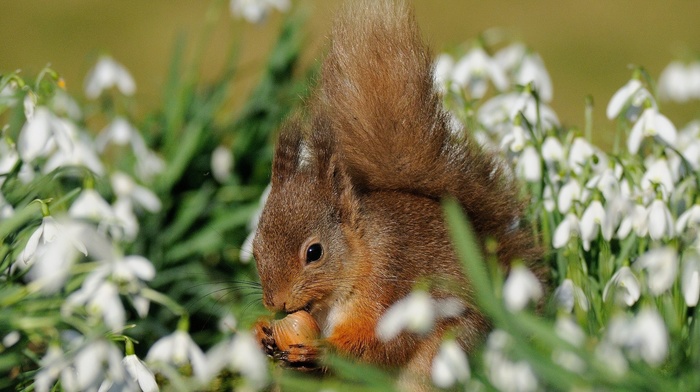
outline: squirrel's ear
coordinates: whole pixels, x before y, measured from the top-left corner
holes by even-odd
[[[347,224],[352,227],[357,228],[359,213],[359,203],[357,195],[350,176],[340,161],[337,156],[332,156],[328,164],[328,168],[327,179],[331,185],[338,201],[337,207],[340,215],[340,221]]]
[[[284,124],[279,135],[273,158],[272,173],[272,184],[281,183],[293,175],[298,169],[300,164],[303,134],[302,136],[302,126],[301,121],[297,118],[292,118]]]

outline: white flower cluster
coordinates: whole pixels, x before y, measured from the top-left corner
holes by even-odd
[[[161,200],[148,186],[165,168],[165,162],[149,148],[140,131],[121,113],[106,119],[107,125],[95,136],[82,124],[89,124],[76,102],[59,85],[49,98],[40,98],[29,86],[11,82],[2,87],[2,105],[21,105],[26,118],[14,142],[4,126],[0,146],[0,187],[10,180],[39,194],[33,203],[40,204],[43,217],[37,228],[31,223],[13,240],[14,256],[10,264],[4,264],[3,280],[24,281],[31,298],[56,296],[63,299],[57,316],[67,325],[57,328],[34,378],[34,387],[38,392],[53,390],[57,382],[66,391],[122,390],[127,391],[158,391],[154,372],[176,381],[182,378],[177,367],[187,364],[192,367],[194,378],[188,381],[189,389],[206,386],[223,367],[243,374],[253,390],[267,385],[267,361],[250,337],[241,332],[222,344],[226,349],[204,354],[188,334],[186,321],[175,332],[152,345],[144,362],[135,355],[131,341],[126,336],[130,308],[141,318],[148,316],[152,300],[168,306],[165,296],[149,288],[147,284],[157,276],[153,263],[142,255],[125,255],[123,249],[137,238],[140,230],[139,215],[161,211]],[[103,55],[88,75],[85,84],[85,96],[92,99],[118,100],[135,92],[135,83],[126,68],[109,57]],[[42,185],[48,178],[69,178],[71,182],[84,185],[65,198],[65,204],[54,207],[54,194],[42,195]],[[0,190],[0,226],[26,208],[29,201],[3,195]],[[20,338],[18,332],[4,336],[3,344],[12,345]],[[217,166],[230,166],[222,152],[218,152]],[[226,178],[225,167],[216,174],[223,182]],[[126,341],[126,353],[114,341]],[[25,100],[11,98],[24,94]],[[114,88],[115,94],[105,95]]]

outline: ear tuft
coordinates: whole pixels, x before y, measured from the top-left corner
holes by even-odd
[[[297,172],[301,163],[301,157],[303,137],[302,130],[302,122],[298,117],[294,117],[285,122],[279,135],[273,159],[272,174],[272,184],[283,183]]]

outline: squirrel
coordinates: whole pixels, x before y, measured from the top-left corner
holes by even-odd
[[[318,82],[303,114],[291,117],[282,127],[273,156],[271,190],[261,214],[253,243],[253,253],[263,290],[263,304],[271,311],[289,313],[304,310],[312,315],[323,333],[317,345],[297,345],[283,352],[276,348],[268,320],[260,319],[254,327],[258,339],[269,354],[294,367],[314,367],[324,349],[388,369],[397,369],[403,378],[420,378],[424,384],[445,332],[454,330],[458,340],[467,353],[481,342],[492,326],[474,303],[472,290],[456,256],[445,222],[441,200],[449,196],[460,203],[483,247],[487,238],[497,242],[496,257],[506,273],[513,259],[524,261],[544,282],[545,273],[531,231],[519,226],[525,205],[519,196],[518,187],[508,169],[495,154],[484,149],[466,133],[458,135],[434,85],[432,54],[423,40],[411,9],[404,2],[366,0],[347,5],[333,25],[329,50],[322,64]],[[377,337],[377,322],[390,306],[410,294],[418,282],[426,280],[453,284],[431,285],[429,292],[434,299],[458,297],[464,305],[460,315],[438,320],[432,332],[423,335],[405,332],[386,342]]]

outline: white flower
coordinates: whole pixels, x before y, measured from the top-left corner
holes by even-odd
[[[181,330],[177,330],[169,335],[161,338],[152,345],[146,357],[146,362],[156,364],[168,364],[178,366],[191,364],[195,376],[199,379],[205,381],[209,374],[207,368],[207,363],[205,355],[192,339],[187,332]]]
[[[700,259],[696,253],[691,253],[684,256],[683,267],[683,272],[681,276],[681,289],[686,303],[688,307],[693,307],[697,305],[700,297]]]
[[[90,316],[103,320],[108,327],[115,330],[121,330],[124,326],[126,318],[126,314],[122,303],[119,297],[119,290],[115,283],[107,280],[107,272],[103,269],[96,269],[86,278],[81,287],[70,295],[68,297],[63,304],[61,310],[62,314],[66,315],[71,314],[76,307],[83,306]]]
[[[14,144],[12,143],[6,138],[0,135],[0,186],[3,184],[6,178],[4,175],[8,173],[13,170],[19,161],[19,154]]]
[[[66,128],[71,123],[67,120],[62,120],[57,117],[47,108],[42,106],[36,109],[32,119],[27,121],[22,128],[18,137],[17,150],[23,161],[28,163],[40,156],[46,156],[52,151],[56,144],[67,154],[71,153],[73,149],[73,142],[70,135],[71,130]]]
[[[210,166],[211,168],[213,177],[220,183],[224,183],[230,179],[233,166],[233,155],[230,148],[221,145],[216,147],[212,153]]]
[[[525,91],[521,92],[513,92],[497,95],[485,102],[478,110],[477,116],[480,123],[487,129],[497,129],[504,123],[512,123],[520,113],[532,124],[537,124],[540,119],[545,130],[559,125],[559,120],[554,111],[548,106],[542,103],[537,102],[531,93]]]
[[[605,285],[603,293],[603,300],[607,300],[609,292],[614,292],[615,300],[623,302],[628,306],[632,306],[639,299],[641,292],[640,284],[636,277],[629,267],[623,266],[614,274],[609,282]]]
[[[640,81],[636,79],[632,79],[615,93],[608,104],[606,112],[607,117],[611,120],[619,116],[623,109],[627,108],[626,117],[631,120],[635,119],[642,104],[647,100],[653,101],[651,94],[645,89]]]
[[[468,360],[465,353],[456,341],[452,340],[447,340],[442,342],[439,351],[433,360],[431,370],[432,379],[434,384],[441,388],[451,388],[456,382],[464,383],[469,379],[470,375]]]
[[[659,78],[658,85],[658,89],[660,98],[666,100],[671,100],[682,103],[692,99],[700,99],[700,63],[694,62],[687,65],[679,61],[673,61],[663,70]]]
[[[676,252],[673,248],[665,247],[653,249],[648,251],[637,259],[633,266],[637,270],[646,270],[647,274],[647,285],[651,293],[656,296],[660,295],[669,289],[675,281],[678,269],[678,260]]]
[[[124,239],[128,241],[131,241],[136,238],[139,230],[139,222],[133,210],[133,205],[131,199],[123,198],[118,198],[112,206],[115,218],[115,224],[111,227],[110,234],[116,239]]]
[[[21,339],[21,335],[18,331],[14,330],[15,331],[11,331],[5,335],[2,339],[2,348],[8,348],[14,346]]]
[[[675,147],[676,143],[677,133],[676,129],[672,122],[665,116],[659,113],[657,108],[651,107],[645,110],[632,128],[627,142],[630,153],[635,154],[638,152],[643,138],[651,136],[658,136],[670,146]]]
[[[454,67],[452,77],[453,81],[458,85],[467,89],[471,98],[480,99],[485,95],[488,85],[488,80],[491,80],[496,88],[501,91],[508,87],[508,82],[505,74],[500,65],[490,58],[483,48],[477,47],[470,51],[458,61]]]
[[[111,207],[95,189],[83,189],[80,195],[74,201],[68,211],[69,216],[79,219],[90,219],[99,222],[109,222],[114,220],[114,213]]]
[[[564,150],[562,145],[558,138],[551,136],[547,136],[542,144],[542,158],[548,163],[558,162],[563,161],[564,157]]]
[[[236,370],[242,374],[248,382],[252,382],[254,387],[261,388],[265,386],[268,380],[267,367],[267,360],[252,335],[245,332],[239,332],[234,336],[231,344],[230,357],[230,365],[232,369]]]
[[[118,198],[123,198],[127,199],[151,212],[156,212],[160,211],[162,205],[159,199],[152,191],[145,187],[139,185],[129,176],[120,172],[116,172],[112,174],[111,179],[112,187]]]
[[[51,220],[47,226],[49,233],[55,230],[55,240],[44,242],[40,241],[30,261],[31,267],[26,276],[26,280],[30,281],[32,289],[37,289],[47,294],[53,293],[63,288],[63,284],[70,275],[71,266],[83,255],[87,255],[88,252],[84,244],[85,234],[93,228],[72,220],[64,219],[57,222]],[[48,230],[44,230],[45,237]]]
[[[540,98],[545,102],[550,102],[553,97],[553,91],[552,82],[541,57],[535,53],[530,53],[529,55],[525,56],[516,74],[515,79],[516,83],[523,85],[530,83],[534,85],[539,94]]]
[[[427,291],[417,290],[412,292],[407,296],[401,299],[388,308],[380,318],[377,324],[375,332],[380,340],[384,341],[388,341],[396,337],[404,330],[415,333],[424,334],[432,330],[435,324],[438,319],[456,317],[464,311],[464,305],[457,298],[433,299]]]
[[[247,19],[250,23],[260,23],[264,21],[269,12],[270,9],[275,8],[282,12],[286,12],[290,6],[289,0],[230,0],[230,10],[233,15]]]
[[[526,146],[519,158],[516,169],[518,176],[529,182],[539,182],[542,178],[542,169],[541,158],[534,146]]]
[[[655,199],[650,206],[648,210],[648,228],[650,239],[659,240],[665,237],[672,237],[674,234],[674,223],[668,207],[665,202],[659,199]]]
[[[605,210],[602,204],[599,200],[593,200],[583,213],[580,222],[580,231],[584,249],[589,251],[591,241],[595,240],[598,234],[600,228],[606,224],[606,219],[607,219]],[[606,238],[604,239],[608,240],[611,238]]]
[[[668,352],[668,334],[663,320],[655,310],[647,308],[640,311],[633,319],[618,315],[613,317],[608,324],[607,329],[606,338],[615,346],[626,349],[632,357],[639,357],[652,366],[658,366],[663,362]]]
[[[41,367],[35,376],[33,386],[37,392],[46,392],[50,391],[56,379],[60,377],[62,386],[67,391],[77,390],[74,372],[68,367],[69,363],[64,354],[63,350],[56,344],[51,344],[42,358],[40,362]]]
[[[153,373],[136,355],[130,354],[132,355],[126,355],[122,360],[122,364],[133,381],[137,383],[142,392],[150,392],[159,391],[159,388],[157,384]]]
[[[582,289],[574,284],[572,280],[567,278],[562,283],[554,292],[554,297],[559,307],[569,313],[573,312],[574,305],[577,304],[583,311],[588,311],[589,307],[588,299]]]
[[[530,301],[537,302],[543,295],[543,290],[540,282],[534,274],[529,269],[522,265],[518,264],[513,267],[510,272],[507,279],[504,284],[503,291],[503,295],[506,306],[510,311],[515,312],[524,309]]]
[[[675,188],[674,178],[668,161],[663,158],[653,160],[647,167],[647,170],[643,176],[640,185],[643,191],[653,192],[655,184],[660,186],[660,189],[665,198],[668,198],[671,193]]]
[[[580,233],[579,227],[580,225],[578,218],[573,213],[568,213],[562,221],[555,230],[552,241],[552,245],[555,249],[559,249],[565,246],[573,235],[579,235]]]
[[[608,167],[608,160],[606,155],[600,150],[592,145],[583,138],[577,136],[573,141],[569,149],[568,164],[572,171],[578,175],[582,174],[585,166],[588,164],[592,167],[594,172],[599,172]]]
[[[639,237],[647,236],[648,230],[648,209],[642,205],[636,203],[627,213],[623,215],[618,230],[616,234],[617,238],[623,239],[627,237],[632,231],[634,228],[635,234]]]
[[[98,61],[94,68],[89,71],[85,81],[85,94],[90,99],[98,98],[104,90],[109,89],[116,86],[119,91],[123,94],[129,96],[134,94],[136,87],[134,80],[126,68],[108,56],[102,56]]]
[[[504,332],[499,330],[495,330],[489,336],[485,353],[483,358],[487,368],[487,375],[492,384],[500,391],[513,392],[526,392],[538,390],[538,382],[534,373],[526,361],[519,361],[515,362],[508,358],[504,352],[512,342],[512,338]]]
[[[559,337],[575,346],[579,347],[584,343],[586,336],[580,326],[568,316],[558,316],[555,325],[555,332]],[[554,362],[567,369],[579,373],[585,370],[586,364],[579,356],[569,351],[556,348],[552,353],[552,357]]]
[[[581,201],[581,192],[582,190],[580,185],[576,179],[571,178],[560,188],[557,201],[558,205],[558,209],[560,213],[564,214],[568,212],[571,208],[574,201]]]
[[[90,390],[102,389],[104,385],[110,385],[115,384],[126,387],[127,381],[126,379],[127,375],[121,360],[121,355],[116,347],[105,340],[100,339],[88,343],[79,350],[74,359],[74,370],[76,374],[76,382],[77,390],[85,391]]]
[[[136,137],[141,137],[137,130],[128,120],[121,116],[117,116],[105,127],[95,139],[95,144],[99,152],[102,152],[110,142],[122,146],[129,144]]]
[[[676,230],[679,234],[684,232],[689,229],[692,229],[696,231],[700,228],[700,204],[696,204],[691,207],[682,213],[678,218],[675,225]]]
[[[530,138],[526,132],[520,124],[513,126],[511,130],[506,134],[502,137],[500,146],[503,150],[508,149],[513,152],[517,153],[523,150],[527,142]]]
[[[30,237],[24,249],[19,255],[18,260],[28,265],[32,263],[35,255],[39,247],[56,241],[63,241],[68,243],[85,255],[87,256],[87,251],[84,244],[77,238],[71,235],[66,235],[67,230],[51,216],[44,217],[40,226],[33,233]]]
[[[607,201],[611,201],[617,198],[621,193],[619,180],[612,168],[606,168],[604,171],[592,177],[586,184],[586,188],[591,189],[596,188],[601,192]]]
[[[435,86],[444,93],[451,82],[451,76],[453,71],[454,65],[454,59],[448,53],[442,53],[437,56],[435,60],[433,70],[434,68],[433,74]]]

